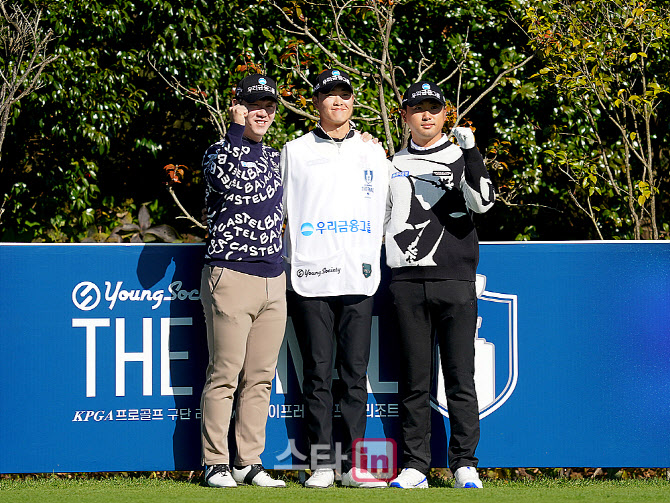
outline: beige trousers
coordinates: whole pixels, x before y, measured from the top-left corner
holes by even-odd
[[[261,463],[260,456],[265,446],[265,433],[271,390],[278,354],[284,336],[286,321],[285,274],[270,279],[254,276],[227,269],[204,265],[201,281],[201,299],[206,319],[209,360],[201,402],[202,461],[204,465],[229,464],[228,432],[231,420],[235,390],[239,388],[236,408],[234,428],[237,452],[234,464],[243,466]]]

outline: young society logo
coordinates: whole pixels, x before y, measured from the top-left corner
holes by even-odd
[[[152,310],[157,309],[165,301],[200,300],[199,289],[188,290],[182,289],[183,285],[181,281],[174,281],[167,288],[168,294],[162,289],[153,291],[136,289],[132,290],[122,289],[123,281],[118,281],[113,288],[111,282],[105,281],[104,301],[110,302],[108,306],[111,311],[118,301],[124,302],[128,301],[135,302],[153,302]],[[75,286],[72,292],[72,299],[74,306],[83,311],[89,311],[95,309],[99,304],[103,297],[99,288],[95,283],[88,281],[82,281]]]
[[[313,276],[316,277],[320,277],[327,274],[340,274],[342,268],[336,267],[325,267],[320,270],[313,270],[305,268],[301,269],[297,269],[296,274],[298,278],[309,277]]]
[[[475,339],[475,385],[479,407],[479,415],[481,419],[491,414],[505,403],[513,393],[517,383],[518,373],[517,320],[517,295],[492,292],[486,291],[486,277],[478,274],[476,283],[479,314]],[[449,417],[443,376],[441,371],[439,354],[436,349],[435,359],[435,375],[438,379],[436,397],[431,393],[431,406],[443,415]]]

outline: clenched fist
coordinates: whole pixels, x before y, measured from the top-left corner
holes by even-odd
[[[247,107],[241,104],[237,104],[229,107],[229,116],[232,122],[242,125],[245,125],[248,112]]]
[[[475,140],[473,131],[469,128],[465,127],[456,127],[453,131],[454,136],[462,149],[470,149],[475,147]]]

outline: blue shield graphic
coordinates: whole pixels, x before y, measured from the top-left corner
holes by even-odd
[[[482,419],[495,411],[507,401],[514,391],[518,378],[517,308],[518,300],[516,295],[486,291],[486,276],[477,275],[478,318],[475,342],[475,383],[479,405],[479,417]],[[431,394],[431,406],[445,416],[449,417],[443,377],[440,365],[439,351],[436,346],[434,357],[434,374],[436,381]]]

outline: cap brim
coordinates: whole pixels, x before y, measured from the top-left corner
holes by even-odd
[[[260,100],[265,99],[269,99],[278,102],[278,100],[276,96],[269,93],[263,92],[258,93],[252,93],[245,96],[241,96],[239,99],[243,100],[249,103],[254,103]]]
[[[446,103],[434,97],[428,96],[422,96],[413,99],[407,100],[402,102],[402,107],[411,106],[411,107],[415,106],[424,101],[434,101],[438,102],[442,106],[446,106]]]
[[[319,88],[318,90],[314,91],[314,94],[321,93],[325,94],[330,92],[339,85],[347,88],[353,95],[353,90],[352,86],[342,81],[333,81]]]

